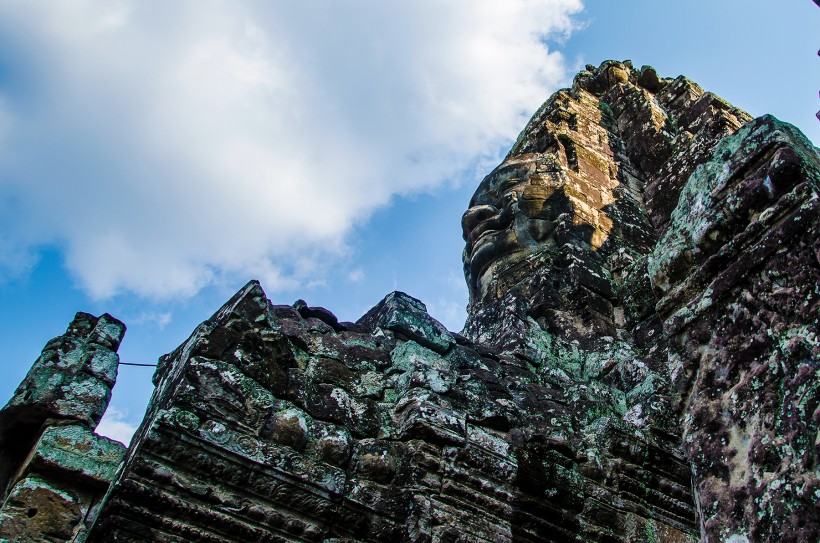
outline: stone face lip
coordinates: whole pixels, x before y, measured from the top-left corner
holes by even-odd
[[[495,542],[785,542],[820,541],[818,460],[820,449],[820,155],[797,129],[768,116],[756,120],[685,78],[663,78],[652,67],[609,61],[585,69],[539,108],[502,163],[481,182],[463,217],[465,275],[471,296],[463,332],[451,332],[429,315],[423,302],[399,291],[389,294],[355,323],[341,322],[328,310],[299,300],[292,305],[274,305],[256,280],[247,284],[173,352],[161,358],[153,379],[156,387],[145,417],[120,465],[118,446],[92,433],[116,373],[110,368],[121,333],[112,319],[78,315],[66,335],[51,342],[0,418],[0,442],[8,446],[13,413],[33,413],[51,422],[33,433],[28,447],[2,457],[15,473],[1,516],[0,540],[40,541],[113,542]],[[94,379],[99,389],[62,385]],[[45,517],[26,513],[48,503]]]

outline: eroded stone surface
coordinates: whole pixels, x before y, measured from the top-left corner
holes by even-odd
[[[703,540],[804,541],[820,539],[817,507],[817,344],[818,295],[817,152],[794,128],[767,117],[748,124],[738,136],[732,136],[750,117],[684,78],[665,80],[645,66],[639,73],[627,64],[610,62],[578,74],[572,89],[555,94],[535,115],[503,163],[481,183],[464,218],[465,270],[472,298],[465,335],[486,346],[542,361],[565,381],[600,380],[629,397],[651,396],[653,409],[627,403],[626,421],[656,429],[680,427],[686,434],[686,451],[693,467]],[[611,382],[605,370],[613,365],[632,381]],[[668,396],[670,375],[675,391]]]
[[[90,479],[102,486],[107,486],[113,478],[116,470],[124,454],[124,446],[118,442],[92,432],[83,425],[68,425],[50,426],[44,430],[28,462],[39,469],[46,471],[65,471],[65,478]]]
[[[628,541],[651,534],[665,534],[666,541],[691,541],[696,530],[688,470],[673,439],[654,439],[623,418],[629,400],[612,388],[586,381],[559,387],[542,378],[536,362],[512,355],[491,353],[461,336],[451,334],[427,314],[422,303],[402,293],[392,293],[361,320],[336,332],[326,321],[292,307],[271,305],[257,283],[251,283],[162,364],[151,408],[90,539],[96,541]]]
[[[116,351],[126,329],[122,323],[107,314],[98,318],[85,313],[78,313],[65,334],[50,341],[0,415],[0,484],[2,503],[0,510],[0,541],[12,543],[46,542],[53,543],[82,542],[126,450],[122,444],[95,434],[94,430],[108,405],[119,362]]]
[[[687,182],[667,232],[651,255],[649,270],[659,297],[658,307],[671,346],[669,362],[688,455],[692,462],[703,530],[709,541],[739,540],[804,542],[820,539],[820,478],[818,462],[820,455],[820,251],[820,158],[816,149],[793,127],[768,116],[754,121],[716,147],[712,160],[698,169]]]
[[[37,477],[27,477],[18,483],[7,498],[0,513],[0,541],[17,543],[62,542],[71,541],[79,530],[84,513],[89,503],[70,489],[61,488]]]
[[[116,352],[126,327],[120,322],[107,314],[98,318],[86,313],[77,313],[65,334],[49,341],[23,381],[0,413],[0,439],[10,434],[29,434],[29,427],[36,432],[46,419],[64,419],[80,421],[92,428],[96,426],[107,407],[113,385],[116,379],[119,360]]]
[[[646,319],[652,316],[654,301],[651,293],[640,298],[641,281],[645,281],[645,258],[665,228],[682,186],[692,171],[709,157],[715,143],[751,118],[685,78],[646,80],[652,69],[635,70],[628,64],[610,61],[595,69],[589,67],[576,76],[573,87],[554,94],[534,115],[503,162],[481,182],[462,221],[466,245],[464,253],[465,274],[470,290],[470,311],[466,332],[489,339],[481,321],[483,311],[497,313],[495,305],[523,304],[544,329],[570,339],[615,336],[616,332],[638,328],[641,335],[658,326]],[[509,326],[497,327],[500,333],[508,333]]]

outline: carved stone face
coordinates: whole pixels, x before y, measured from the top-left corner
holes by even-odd
[[[557,171],[540,171],[544,165],[533,159],[523,160],[508,160],[482,181],[462,219],[463,236],[466,242],[463,258],[466,273],[473,297],[478,296],[482,288],[482,279],[491,269],[497,274],[503,274],[504,270],[520,262],[543,246],[554,246],[553,235],[559,223],[567,218],[571,219],[572,205],[563,190],[564,183],[563,174]]]

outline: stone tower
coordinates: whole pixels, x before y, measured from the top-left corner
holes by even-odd
[[[299,301],[291,306],[273,304],[252,280],[182,345],[159,361],[148,411],[108,490],[68,538],[27,536],[19,541],[166,542],[689,542],[814,541],[820,539],[818,463],[820,403],[820,155],[795,128],[767,116],[756,120],[685,78],[665,79],[651,68],[610,61],[578,73],[571,88],[557,92],[535,114],[502,163],[480,183],[463,218],[465,276],[471,297],[464,331],[453,333],[428,315],[423,302],[396,291],[354,323],[340,322],[330,311]],[[19,529],[34,533],[21,505],[7,498],[2,515],[17,515]],[[18,474],[21,447],[6,472]],[[7,475],[9,485],[20,485],[21,475]],[[31,423],[32,437],[43,430]]]

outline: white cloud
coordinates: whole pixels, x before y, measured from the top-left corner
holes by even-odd
[[[173,320],[173,316],[171,312],[153,311],[143,311],[134,317],[125,319],[135,325],[142,325],[151,324],[159,330],[162,331]]]
[[[443,295],[428,306],[430,314],[439,320],[451,331],[460,331],[464,324],[467,315],[465,302],[468,297],[467,287],[462,274],[451,268],[446,274],[435,278],[436,282],[442,286],[441,291]]]
[[[38,257],[34,252],[18,239],[14,239],[14,231],[7,231],[5,232],[0,232],[0,283],[7,279],[15,278],[26,275],[35,267],[38,262]],[[5,211],[4,206],[0,205],[0,215]]]
[[[357,268],[347,273],[347,280],[352,283],[359,283],[363,281],[365,277],[365,274],[362,268]]]
[[[11,129],[11,115],[8,109],[5,98],[0,94],[0,156],[2,156],[2,152],[5,146],[6,141]]]
[[[572,31],[571,15],[580,9],[581,0],[483,0],[396,2],[369,1],[316,4],[293,2],[158,2],[73,0],[61,2],[0,3],[0,62],[9,61],[14,84],[0,77],[0,91],[13,126],[6,122],[7,161],[0,163],[0,205],[14,200],[14,209],[0,218],[0,231],[15,232],[17,247],[57,244],[65,251],[66,265],[89,294],[100,299],[126,290],[156,298],[194,294],[203,287],[235,274],[261,277],[267,289],[291,288],[322,271],[328,257],[343,255],[347,231],[392,196],[435,187],[478,161],[491,159],[516,136],[529,115],[566,76],[563,57],[546,49],[544,37]]]
[[[96,433],[110,438],[120,442],[127,446],[136,430],[138,426],[127,420],[127,413],[121,411],[113,407],[109,407],[106,411],[102,419],[96,429]]]

